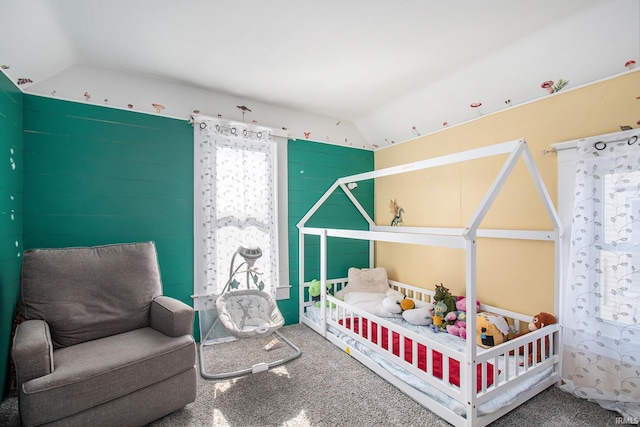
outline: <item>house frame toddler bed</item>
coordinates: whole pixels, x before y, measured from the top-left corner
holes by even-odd
[[[560,354],[560,325],[550,325],[488,349],[478,347],[476,335],[476,237],[506,239],[550,241],[554,244],[555,315],[559,309],[560,251],[561,227],[560,222],[525,140],[521,139],[388,168],[339,178],[297,224],[299,231],[299,250],[300,320],[420,403],[455,426],[484,426],[512,410],[559,380]],[[461,249],[465,251],[467,334],[466,340],[444,333],[434,334],[428,327],[411,325],[397,319],[382,317],[341,300],[327,292],[327,284],[332,285],[334,293],[347,285],[347,278],[327,278],[327,241],[329,237],[369,241],[369,268],[374,266],[374,242],[379,241]],[[376,225],[346,185],[350,183],[505,154],[509,154],[506,161],[471,218],[464,228],[391,227]],[[553,227],[550,231],[524,230],[491,230],[478,228],[519,159],[523,159]],[[368,230],[351,230],[331,228],[307,227],[306,223],[337,188],[341,188],[368,224]],[[309,300],[305,279],[305,236],[319,236],[320,244],[320,304]],[[390,287],[417,301],[431,302],[433,291],[389,280]],[[518,332],[521,322],[531,322],[530,316],[496,307],[481,305],[479,310],[501,314],[511,326],[513,332]]]

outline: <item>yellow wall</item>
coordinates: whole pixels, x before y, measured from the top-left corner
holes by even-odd
[[[631,72],[611,79],[573,90],[566,90],[534,102],[512,108],[375,152],[375,167],[379,169],[502,142],[525,138],[553,201],[557,205],[557,155],[543,153],[552,143],[619,131],[622,124],[637,127],[640,119],[640,72]],[[463,227],[469,220],[506,159],[506,155],[498,157],[377,179],[375,183],[375,218],[378,225],[389,225],[393,216],[388,205],[394,198],[404,210],[403,221],[405,226]],[[554,312],[553,263],[553,244],[548,242],[478,239],[477,293],[481,302],[506,308],[532,315],[541,311]],[[464,251],[408,245],[376,243],[376,265],[385,267],[390,278],[429,289],[441,282],[455,294],[465,294],[465,272]],[[527,169],[521,159],[480,227],[548,230],[552,227],[536,192]]]

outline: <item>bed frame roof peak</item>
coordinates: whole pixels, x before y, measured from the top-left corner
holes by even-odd
[[[350,190],[347,184],[362,181],[468,161],[505,154],[509,155],[497,176],[461,233],[465,238],[474,238],[482,221],[520,158],[524,161],[554,229],[559,232],[561,223],[525,139],[510,141],[428,159],[358,174],[338,178],[297,224],[298,229],[303,229],[308,221],[337,188],[341,188],[354,205],[371,228],[383,229],[390,232],[391,227],[378,227]],[[396,230],[399,232],[406,231],[415,233],[419,230],[436,230],[423,228],[413,228],[413,231],[407,230]],[[449,234],[458,234],[452,228]],[[399,227],[404,229],[409,227]]]

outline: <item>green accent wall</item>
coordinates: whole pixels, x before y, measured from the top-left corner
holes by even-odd
[[[88,246],[151,240],[156,242],[165,293],[192,306],[193,280],[193,128],[186,121],[94,105],[23,94],[4,75],[0,75],[0,234],[0,339],[0,384],[7,384],[11,328],[19,289],[21,255],[24,249],[42,247]],[[373,170],[374,155],[369,151],[300,140],[289,140],[288,144],[289,238],[291,299],[277,302],[288,324],[298,323],[298,236],[296,224],[338,177]],[[344,194],[338,191],[312,219],[308,224],[347,228],[366,228],[366,223]],[[344,276],[350,266],[366,266],[368,262],[367,243],[335,240],[330,242],[329,275]],[[319,276],[319,241],[309,241],[305,247],[309,279]],[[373,183],[361,183],[355,191],[367,211],[373,214]],[[196,319],[194,331],[199,336]]]
[[[323,195],[338,178],[359,173],[374,170],[374,159],[373,152],[359,149],[301,140],[290,140],[288,144],[288,196],[289,270],[291,287],[291,299],[285,303],[280,302],[279,306],[287,322],[298,322],[299,276],[299,237],[297,224],[308,211]],[[368,225],[362,216],[339,187],[309,220],[306,225],[310,227],[325,227],[349,229],[367,229]],[[369,242],[334,238],[328,238],[328,248],[327,273],[329,278],[347,277],[348,267],[369,267]],[[305,282],[320,277],[319,252],[320,240],[308,235],[305,239]],[[372,179],[358,183],[358,187],[352,191],[368,214],[373,218],[374,194],[374,184]]]
[[[193,257],[193,128],[185,121],[86,104],[34,96],[24,96],[24,248],[85,246],[153,240],[156,244],[165,294],[192,305]]]
[[[0,72],[0,389],[2,398],[8,390],[9,364],[12,326],[15,315],[15,305],[18,297],[23,244],[23,174],[23,161],[22,157],[23,147],[23,94],[4,74]]]

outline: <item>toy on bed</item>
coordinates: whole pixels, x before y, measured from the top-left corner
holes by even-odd
[[[433,304],[426,303],[424,306],[417,307],[412,309],[406,310],[401,314],[404,320],[412,324],[422,326],[427,326],[432,325],[433,319],[431,313],[432,308],[433,310]]]
[[[451,314],[449,313],[456,312],[455,299],[451,294],[448,288],[444,287],[442,284],[436,286],[432,300],[434,304],[434,308],[432,314],[433,319],[434,331],[446,331],[446,326],[455,321],[455,317],[457,313]]]
[[[495,313],[483,312],[477,314],[476,321],[476,328],[477,344],[486,348],[492,347],[504,343],[508,338],[509,326],[504,317]]]
[[[384,310],[394,314],[401,314],[405,321],[418,326],[428,326],[432,324],[432,318],[431,311],[433,308],[433,304],[420,301],[415,301],[399,292],[390,289],[382,302]]]
[[[532,321],[528,325],[528,331],[515,335],[514,339],[542,328],[545,326],[557,323],[557,320],[555,316],[548,313],[542,312],[533,317]],[[536,341],[537,353],[537,362],[540,363],[542,359],[541,339]],[[528,364],[531,365],[533,360],[533,352],[532,343],[528,343]],[[545,357],[548,357],[549,345],[548,337],[545,337]],[[524,355],[524,347],[520,347],[518,351],[519,355]],[[524,366],[524,362],[520,362],[520,366]],[[509,355],[513,355],[512,351]]]
[[[399,296],[394,293],[389,292],[387,293],[391,295],[386,296],[382,302],[383,306],[388,312],[396,314],[400,314],[406,310],[410,310],[415,308],[415,302],[411,299],[404,296]]]
[[[316,307],[320,307],[321,303],[320,298],[321,300],[321,282],[314,278],[310,283],[308,289],[309,294],[311,298],[311,300],[315,302]],[[326,285],[328,291],[332,286],[329,282]],[[329,306],[329,302],[327,302],[327,306]]]
[[[454,335],[459,336],[465,340],[467,335],[466,326],[466,321],[467,317],[466,310],[466,297],[458,296],[456,303],[456,308],[455,317],[450,320],[446,324],[446,329],[447,333]],[[478,310],[480,305],[478,301],[476,303],[477,305],[476,310]],[[455,312],[450,312],[446,317],[454,317],[449,315]]]
[[[445,287],[441,284],[436,286],[435,291],[433,298],[434,302],[443,302],[446,307],[445,316],[448,312],[456,310],[456,299],[451,294],[449,289]]]

